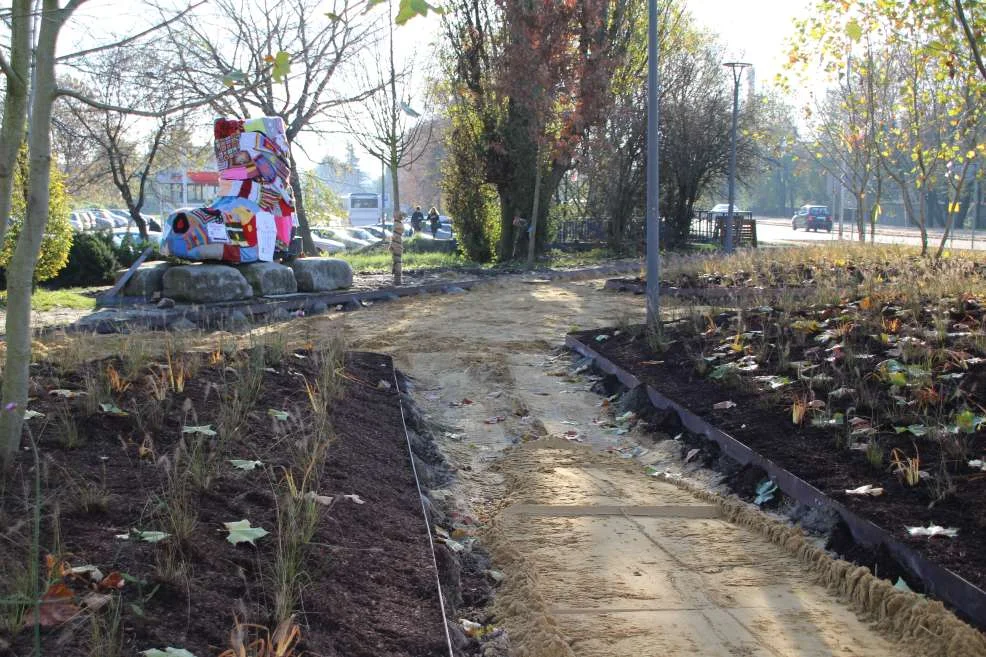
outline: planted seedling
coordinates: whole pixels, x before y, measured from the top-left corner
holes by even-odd
[[[916,445],[914,445],[915,453],[915,457],[910,457],[897,448],[892,449],[891,454],[891,463],[895,474],[908,486],[913,487],[918,485],[921,480],[920,459]]]

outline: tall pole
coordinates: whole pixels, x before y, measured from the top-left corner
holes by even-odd
[[[648,0],[648,77],[647,160],[646,252],[647,261],[646,292],[647,298],[646,303],[647,325],[650,330],[657,330],[660,326],[660,242],[659,235],[660,225],[659,202],[659,124],[658,87],[659,83],[658,70],[658,23],[657,0]]]
[[[732,253],[734,248],[734,212],[735,190],[736,146],[738,110],[739,86],[743,70],[751,64],[740,62],[728,62],[723,65],[730,68],[734,79],[734,98],[732,114],[731,145],[729,171],[728,198],[728,212],[725,230],[725,253]]]

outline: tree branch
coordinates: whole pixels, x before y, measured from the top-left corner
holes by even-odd
[[[971,49],[974,61],[978,69],[984,80],[986,80],[986,65],[983,60],[976,37],[972,31],[967,19],[962,2],[962,0],[954,0],[956,15],[962,27],[964,35]]]
[[[134,42],[179,20],[196,8],[202,5],[206,4],[207,0],[199,0],[171,18],[149,28],[139,33],[111,43],[80,51],[61,56],[55,59],[60,63],[70,59],[82,57],[106,50],[120,47]],[[87,0],[79,0],[74,4],[79,5]]]
[[[76,90],[60,87],[56,91],[55,95],[73,98],[93,108],[101,110],[151,118],[162,118],[181,111],[202,107],[222,98],[236,93],[232,88],[218,94],[194,101],[190,101],[179,105],[156,111],[129,108],[97,101]]]

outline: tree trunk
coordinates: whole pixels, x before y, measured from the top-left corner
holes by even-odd
[[[533,269],[536,249],[537,226],[538,221],[542,174],[542,168],[540,164],[541,149],[539,144],[537,152],[533,205],[528,235],[529,237],[527,260],[526,266],[528,270]]]
[[[865,193],[858,192],[854,192],[857,206],[855,218],[858,230],[858,241],[865,243],[866,237],[866,219],[867,215],[866,206],[866,200]]]
[[[35,53],[35,84],[29,131],[29,192],[26,215],[7,273],[6,360],[3,375],[3,407],[0,411],[0,459],[8,466],[20,443],[28,394],[31,336],[30,326],[33,276],[48,218],[50,171],[51,167],[50,132],[52,108],[57,88],[55,76],[55,52],[59,30],[68,14],[59,10],[58,0],[44,0],[38,40]]]
[[[398,173],[398,158],[396,150],[392,148],[389,164],[392,177],[393,209],[394,216],[395,218],[400,211],[399,178]]]
[[[2,247],[6,232],[12,204],[13,177],[18,151],[24,140],[28,97],[28,87],[30,71],[30,32],[31,0],[13,0],[11,12],[11,44],[9,64],[15,76],[7,76],[2,125],[0,129],[0,247]]]
[[[303,196],[303,190],[300,177],[295,160],[289,149],[289,157],[291,170],[290,181],[294,196],[295,210],[302,239],[302,249],[305,254],[311,256],[317,256],[318,252],[314,245],[311,236],[310,228],[305,211]]]
[[[882,189],[883,181],[882,176],[878,176],[877,181],[876,196],[870,210],[870,240],[871,244],[875,243],[875,229],[878,219],[880,208],[879,208],[882,195]]]

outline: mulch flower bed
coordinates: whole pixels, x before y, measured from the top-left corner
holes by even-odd
[[[837,304],[782,308],[761,307],[669,324],[660,340],[646,334],[642,326],[577,333],[578,338],[668,397],[695,412],[763,455],[887,530],[932,560],[986,589],[986,343],[984,302],[970,294],[922,303],[872,295]]]
[[[0,606],[0,656],[31,654],[34,612],[30,569],[35,558],[42,582],[41,643],[45,655],[152,655],[239,656],[238,644],[279,654],[360,657],[448,655],[431,551],[410,463],[391,361],[385,356],[320,349],[295,351],[268,345],[245,352],[200,354],[169,350],[166,359],[116,358],[65,371],[53,362],[33,366],[27,425],[37,445],[37,457],[28,438],[0,500],[0,570],[5,573],[0,598],[27,603]],[[40,551],[31,550],[34,511],[41,511]],[[35,475],[40,475],[40,507],[34,495]]]

